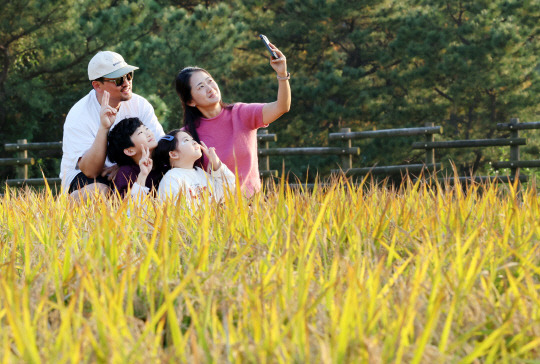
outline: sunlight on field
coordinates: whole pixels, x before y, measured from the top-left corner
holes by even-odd
[[[100,200],[77,206],[69,204],[66,197],[9,190],[0,201],[0,357],[5,362],[179,362],[386,363],[525,362],[540,357],[540,199],[535,185],[516,192],[512,185],[476,185],[458,188],[417,183],[398,188],[386,186],[349,186],[337,182],[329,190],[299,191],[280,186],[249,201],[233,197],[224,208],[210,207],[196,213],[147,200],[142,208],[117,200]]]

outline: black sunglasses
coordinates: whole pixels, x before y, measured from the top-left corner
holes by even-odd
[[[103,81],[112,82],[114,82],[116,86],[121,86],[125,81],[126,78],[129,82],[130,81],[133,79],[133,71],[131,72],[126,74],[120,77],[116,78],[102,78]]]

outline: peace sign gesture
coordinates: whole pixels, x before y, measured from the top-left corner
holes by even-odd
[[[100,118],[102,128],[109,130],[114,123],[116,118],[117,110],[109,105],[110,95],[108,91],[104,91],[101,101]]]
[[[140,160],[139,161],[140,173],[147,176],[151,171],[153,166],[153,161],[150,157],[150,153],[148,147],[141,144],[142,155]]]

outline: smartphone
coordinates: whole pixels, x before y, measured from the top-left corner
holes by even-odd
[[[269,40],[268,39],[265,35],[261,34],[259,36],[262,40],[270,53],[273,59],[275,59],[279,58],[277,54],[271,48],[269,44]]]

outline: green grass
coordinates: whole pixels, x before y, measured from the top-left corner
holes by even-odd
[[[234,196],[222,207],[210,206],[195,213],[148,199],[141,207],[129,201],[99,199],[76,205],[63,196],[10,189],[0,201],[0,358],[3,363],[26,362],[74,363],[79,362],[163,362],[352,363],[534,363],[540,355],[540,199],[534,184],[517,193],[514,185],[430,186],[424,183],[406,184],[399,188],[382,185],[350,186],[338,181],[329,188],[303,192],[280,185],[248,201]]]

